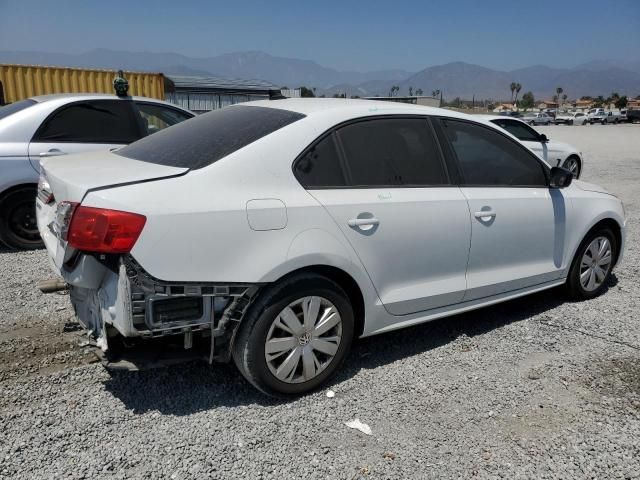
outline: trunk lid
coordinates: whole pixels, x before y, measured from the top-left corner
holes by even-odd
[[[190,169],[159,165],[135,160],[117,155],[109,151],[99,151],[44,159],[41,163],[40,181],[36,203],[36,212],[38,228],[52,261],[54,271],[60,275],[64,263],[73,255],[74,250],[68,246],[61,233],[61,228],[64,221],[64,208],[58,208],[61,202],[81,203],[86,194],[92,190],[174,177],[184,174]]]
[[[99,151],[65,156],[52,157],[41,160],[41,173],[49,183],[56,201],[64,201],[80,202],[89,190],[112,187],[118,185],[135,183],[180,175],[186,173],[189,169],[161,165],[140,161],[114,154],[110,151]]]

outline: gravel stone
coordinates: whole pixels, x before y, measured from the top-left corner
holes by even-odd
[[[195,363],[150,371],[108,373],[87,354],[84,334],[67,325],[74,317],[67,295],[41,295],[35,282],[50,275],[45,252],[0,252],[0,478],[145,479],[307,478],[332,479],[458,478],[557,479],[577,478],[640,479],[640,252],[638,246],[640,212],[640,125],[575,127],[555,126],[538,129],[553,139],[580,146],[586,158],[584,180],[599,183],[624,199],[629,220],[625,260],[616,270],[606,294],[585,303],[570,303],[558,289],[401,331],[362,340],[354,348],[342,372],[328,387],[340,394],[327,399],[326,389],[287,403],[266,398],[249,386],[232,366]],[[368,437],[344,425],[355,417],[365,420],[374,433]]]

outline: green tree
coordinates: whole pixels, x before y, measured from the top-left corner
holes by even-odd
[[[440,90],[435,90],[433,91],[432,92],[432,97],[436,98],[437,97],[440,95]]]
[[[515,98],[514,102],[517,106],[517,101],[519,92],[520,92],[522,87],[520,83],[516,83],[515,86]]]
[[[615,107],[618,109],[622,109],[626,107],[628,103],[628,101],[627,96],[620,96],[615,102]]]
[[[306,98],[311,98],[315,97],[315,94],[313,90],[308,88],[305,86],[301,86],[300,89],[301,93],[301,97]]]
[[[513,81],[510,85],[511,96],[510,99],[510,103],[513,103],[513,99],[515,90],[516,90],[516,85],[518,85],[514,82]]]
[[[398,92],[400,87],[396,85],[393,85],[390,90],[389,92],[389,96],[392,97]]]
[[[583,96],[579,98],[581,99],[579,100],[593,100],[593,97],[589,96]]]
[[[408,93],[409,91],[409,96],[413,96],[413,87],[411,86],[409,86]]]
[[[419,88],[417,89],[416,89],[415,93],[417,96],[421,96],[423,94],[423,90]]]
[[[535,99],[533,93],[530,91],[523,94],[519,107],[526,110],[527,109],[533,108],[535,104]]]
[[[594,99],[594,107],[601,107],[603,106],[605,102],[605,98],[601,95],[600,95]]]
[[[561,87],[557,87],[556,90],[556,101],[557,103],[560,99],[563,92],[563,88]]]

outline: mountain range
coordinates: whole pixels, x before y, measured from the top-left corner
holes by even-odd
[[[345,93],[349,96],[386,96],[393,85],[398,85],[400,96],[420,88],[425,96],[436,90],[441,90],[445,99],[462,98],[490,99],[497,100],[510,98],[509,84],[516,81],[522,85],[521,95],[531,90],[538,99],[549,98],[555,94],[556,87],[562,87],[570,99],[586,95],[608,95],[614,91],[624,95],[640,95],[640,61],[596,60],[570,68],[557,68],[539,65],[508,71],[503,71],[463,62],[455,62],[428,67],[418,72],[412,72],[396,69],[383,69],[367,72],[343,71],[324,66],[310,60],[274,56],[260,51],[237,52],[202,58],[197,58],[175,53],[139,52],[118,51],[107,49],[96,49],[78,54],[52,53],[29,51],[0,51],[0,63],[30,64],[163,72],[168,75],[212,75],[227,78],[258,79],[271,81],[275,84],[292,88],[303,85],[316,89],[316,93],[330,96],[336,93]]]

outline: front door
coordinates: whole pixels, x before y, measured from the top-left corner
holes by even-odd
[[[461,302],[466,289],[465,273],[470,243],[470,221],[466,199],[458,187],[451,185],[428,120],[424,118],[387,117],[360,121],[340,128],[323,139],[296,164],[296,175],[314,197],[327,209],[360,259],[388,312],[394,315],[403,315]],[[320,172],[329,165],[334,165],[333,170],[344,172],[344,176],[334,179]]]
[[[450,149],[460,167],[462,190],[468,202],[472,225],[471,244],[467,273],[467,291],[464,300],[473,300],[540,284],[560,278],[564,246],[566,218],[568,206],[560,190],[549,190],[543,164],[519,144],[496,130],[468,122],[446,119],[441,122],[443,135],[449,141]]]

